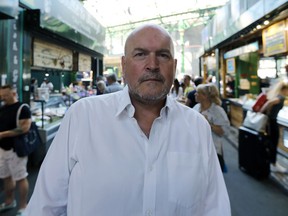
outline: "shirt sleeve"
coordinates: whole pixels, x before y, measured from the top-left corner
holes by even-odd
[[[30,119],[31,117],[31,115],[30,108],[26,106],[23,106],[21,110],[21,112],[19,118],[20,119]]]
[[[49,149],[40,169],[34,190],[34,191],[26,209],[24,215],[29,216],[39,215],[44,216],[60,215],[62,216],[67,215],[68,186],[70,174],[69,164],[72,164],[69,160],[69,142],[71,131],[71,120],[69,110],[65,116],[57,133]]]

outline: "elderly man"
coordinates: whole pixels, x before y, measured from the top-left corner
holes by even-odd
[[[112,73],[110,74],[105,78],[107,78],[107,82],[108,86],[105,89],[104,93],[110,93],[122,90],[123,88],[123,86],[117,82],[117,79],[116,74]]]
[[[125,54],[122,58],[123,77],[127,85],[123,90],[116,93],[82,99],[72,105],[69,109],[42,165],[32,197],[28,205],[27,214],[32,216],[37,215],[46,216],[50,215],[89,216],[93,215],[110,216],[181,216],[230,216],[230,210],[229,199],[213,143],[210,126],[202,115],[167,96],[174,79],[177,62],[174,58],[173,42],[169,34],[162,27],[155,25],[144,25],[134,30],[127,38],[125,46]]]

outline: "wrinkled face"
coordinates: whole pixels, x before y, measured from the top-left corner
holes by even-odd
[[[158,28],[149,26],[138,31],[128,37],[125,48],[125,56],[122,57],[122,63],[123,77],[129,88],[129,92],[132,99],[135,99],[143,103],[156,103],[164,99],[168,93],[174,80],[175,71],[177,62],[174,57],[173,43],[167,33]]]
[[[15,103],[14,102],[14,98],[16,95],[17,94],[13,91],[7,88],[3,89],[0,89],[0,97],[1,99],[4,103],[5,104],[7,105]]]

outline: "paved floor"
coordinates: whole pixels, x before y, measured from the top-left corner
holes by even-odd
[[[237,131],[231,131],[231,133],[225,141],[224,146],[225,160],[227,165],[228,171],[224,176],[230,199],[232,212],[232,216],[288,216],[288,192],[282,185],[277,182],[273,176],[267,179],[260,181],[253,178],[239,170],[238,165],[237,136]],[[30,187],[29,198],[31,195],[35,182],[39,170],[34,168],[29,170],[30,175],[29,176]],[[0,213],[0,216],[15,216],[16,212],[16,209],[4,213]],[[3,202],[3,188],[1,180],[0,183],[0,201]]]
[[[224,147],[225,160],[228,168],[228,172],[224,174],[226,184],[230,199],[232,212],[232,216],[288,216],[288,193],[275,179],[271,177],[267,179],[259,181],[248,175],[239,170],[238,165],[238,152],[237,148],[233,145],[231,145],[231,142],[226,141]]]
[[[36,180],[38,173],[39,169],[37,168],[29,168],[28,172],[29,174],[28,179],[30,187],[29,192],[29,198],[31,197]],[[1,212],[0,215],[1,216],[15,216],[17,212],[17,210],[16,208],[5,212]],[[4,200],[3,187],[2,181],[0,181],[0,202],[1,204]],[[16,195],[16,200],[20,199],[19,198],[19,194],[17,192]]]

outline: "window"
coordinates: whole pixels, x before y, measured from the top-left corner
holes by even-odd
[[[267,78],[265,77],[272,78],[276,78],[277,73],[276,68],[276,62],[274,58],[262,58],[259,60],[258,75],[261,79]]]

